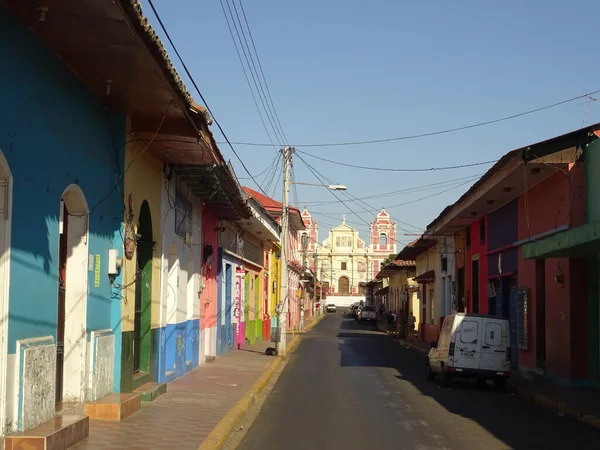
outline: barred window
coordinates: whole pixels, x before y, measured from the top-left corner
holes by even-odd
[[[187,232],[191,236],[193,231],[192,212],[192,205],[178,189],[176,192],[175,217],[175,233],[185,239]]]

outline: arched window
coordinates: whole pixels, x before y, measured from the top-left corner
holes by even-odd
[[[380,246],[386,246],[388,245],[388,241],[387,236],[385,233],[381,233],[383,234],[380,234]]]
[[[341,277],[338,281],[338,293],[341,295],[349,295],[349,278],[347,277]]]

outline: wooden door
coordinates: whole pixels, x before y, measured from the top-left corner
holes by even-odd
[[[68,226],[68,209],[62,201],[62,230],[60,230],[59,243],[59,268],[57,318],[56,349],[57,353],[56,362],[56,378],[55,401],[58,406],[62,402],[63,394],[64,350],[65,324],[66,310],[65,312],[66,289],[66,284],[67,272],[66,274],[68,250],[67,244]]]

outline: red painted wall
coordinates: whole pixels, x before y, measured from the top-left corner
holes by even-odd
[[[487,243],[487,216],[480,218],[470,224],[470,247],[466,253],[467,257],[465,262],[466,284],[465,288],[467,301],[467,312],[474,312],[473,305],[472,282],[473,277],[472,270],[472,257],[479,254],[479,314],[488,314],[488,307],[487,284],[488,278]],[[481,243],[480,234],[480,220],[485,220],[485,238],[483,243]]]
[[[203,204],[202,219],[202,246],[198,249],[201,253],[205,245],[212,245],[213,249],[213,253],[209,260],[212,260],[212,264],[206,264],[202,270],[205,286],[201,296],[200,329],[214,328],[217,324],[217,268],[218,262],[217,258],[218,252],[218,219],[213,216]]]
[[[587,374],[587,272],[585,261],[567,258],[550,258],[544,260],[545,274],[545,314],[546,370],[549,375],[567,379],[585,378]],[[564,173],[559,172],[531,188],[526,194],[520,196],[518,202],[518,239],[521,240],[569,223],[572,228],[585,223],[585,188],[583,164],[579,163],[571,167],[568,178]],[[537,299],[536,260],[523,260],[521,251],[518,251],[518,287],[528,287],[530,291],[530,348],[526,351],[519,351],[519,366],[530,369],[535,367],[538,342],[536,337],[538,308]],[[557,283],[555,279],[559,274],[564,278],[564,283]]]

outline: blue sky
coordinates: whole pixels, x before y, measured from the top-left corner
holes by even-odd
[[[600,61],[597,56],[598,27],[588,18],[598,7],[592,0],[552,3],[539,0],[492,2],[313,0],[302,1],[244,0],[244,6],[279,118],[290,144],[358,141],[430,132],[495,119],[568,99],[600,88]],[[235,50],[219,0],[153,0],[158,11],[215,116],[231,141],[268,142]],[[298,149],[330,159],[365,166],[412,168],[465,164],[497,159],[508,151],[576,129],[582,126],[587,101],[583,99],[549,110],[494,125],[432,137],[369,145]],[[483,174],[490,165],[439,172],[411,173],[374,172],[334,165],[300,155],[334,182],[344,184],[355,197],[374,196],[366,201],[374,208],[408,203],[388,210],[394,218],[424,228],[446,205],[454,202],[470,185],[441,185],[437,188],[382,197],[378,194]],[[338,202],[312,206],[315,202],[336,201],[325,189],[298,185],[291,197],[301,207],[307,205],[321,224],[320,239],[346,215],[347,221],[361,230],[361,238],[366,239],[367,222],[372,221],[376,212],[359,213],[359,219]],[[252,174],[259,174],[271,164],[276,153],[273,148],[234,145]],[[303,182],[318,182],[300,160],[295,160],[295,180]],[[591,103],[585,125],[600,122],[600,100]],[[232,161],[239,178],[247,176],[227,145],[220,145],[222,153]],[[146,1],[143,10],[161,37],[162,33]],[[398,240],[406,242],[415,239],[398,230]],[[355,211],[366,210],[365,204],[347,203]],[[191,93],[197,97],[183,70],[179,70]],[[172,59],[180,69],[174,53],[163,38]],[[281,183],[276,189],[275,197],[281,199]],[[212,125],[213,134],[221,141],[218,129]],[[256,189],[251,180],[241,181]],[[264,185],[265,175],[256,179]]]

